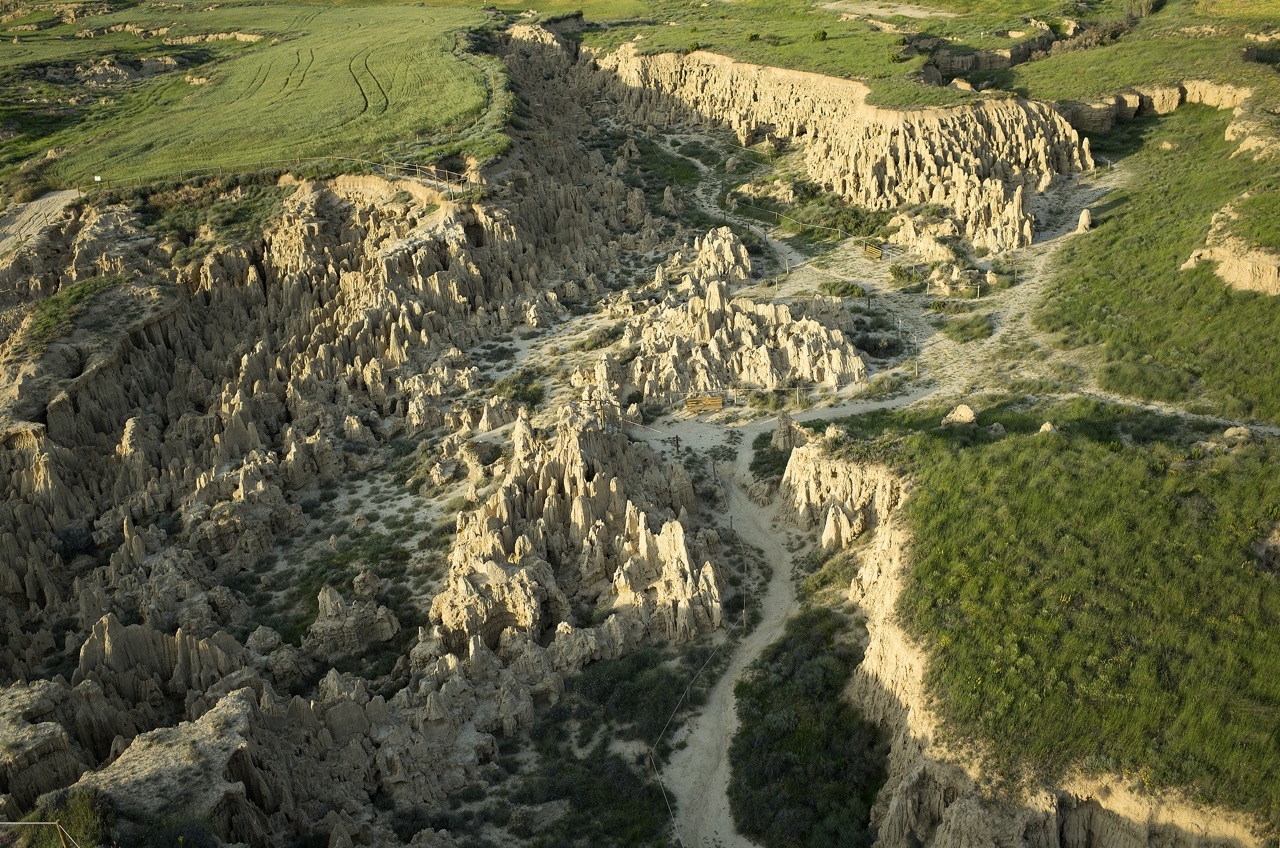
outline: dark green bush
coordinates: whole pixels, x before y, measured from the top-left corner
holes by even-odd
[[[740,726],[730,745],[731,781],[727,792],[737,828],[769,848],[816,848],[828,846],[870,846],[875,838],[870,826],[870,809],[884,779],[888,748],[873,725],[866,721],[840,696],[861,656],[857,648],[838,638],[848,624],[842,615],[825,608],[807,608],[788,621],[783,638],[768,647],[735,687]]]

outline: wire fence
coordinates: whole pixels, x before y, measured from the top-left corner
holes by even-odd
[[[48,822],[35,821],[33,822],[0,822],[0,828],[46,827],[55,827],[59,837],[63,848],[81,848],[80,844],[76,841],[68,831],[58,821]]]
[[[130,189],[167,181],[184,182],[199,178],[269,170],[296,171],[315,166],[350,164],[357,169],[395,178],[413,179],[441,190],[451,200],[482,191],[483,183],[472,175],[430,165],[386,159],[379,161],[350,157],[326,156],[320,157],[260,161],[182,170],[123,180],[106,179],[96,176],[88,188],[92,191]]]

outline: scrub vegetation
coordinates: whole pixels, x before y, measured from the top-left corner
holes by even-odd
[[[874,726],[866,722],[841,695],[862,654],[847,638],[848,620],[841,614],[822,607],[808,607],[788,621],[783,638],[769,646],[734,687],[740,725],[729,750],[732,774],[728,792],[733,818],[742,832],[770,848],[871,845],[875,838],[869,824],[871,805],[884,780],[887,747]]]
[[[847,450],[852,457],[889,460],[917,481],[908,507],[915,563],[898,610],[907,626],[926,641],[931,655],[928,680],[953,733],[979,739],[1010,774],[1028,762],[1050,779],[1070,766],[1131,774],[1149,786],[1188,786],[1203,800],[1248,809],[1280,822],[1280,743],[1274,723],[1280,703],[1280,588],[1256,549],[1280,518],[1279,447],[1272,438],[1215,442],[1183,420],[1077,399],[1041,408],[994,402],[979,414],[978,427],[938,428],[944,409],[875,413],[841,422],[855,439]],[[1008,433],[997,440],[985,428],[998,421]],[[1044,420],[1053,421],[1059,432],[1038,432]]]

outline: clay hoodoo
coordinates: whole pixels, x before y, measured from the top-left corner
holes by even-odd
[[[730,389],[774,390],[800,384],[838,389],[866,379],[866,366],[858,351],[841,330],[809,317],[795,317],[787,305],[731,297],[729,286],[749,281],[751,270],[749,255],[741,242],[728,228],[719,228],[698,239],[692,247],[673,255],[657,270],[655,280],[664,297],[659,303],[626,320],[618,357],[607,354],[592,368],[578,373],[575,383],[595,387],[603,397],[626,407],[636,393],[646,401],[669,402],[695,392],[720,392]],[[633,312],[641,302],[628,302],[617,309]],[[847,315],[840,308],[832,316]]]
[[[640,55],[632,44],[596,59],[607,84],[630,87],[640,115],[662,112],[671,120],[678,111],[692,111],[706,120],[727,123],[745,144],[768,132],[804,147],[810,178],[854,202],[876,210],[915,204],[938,204],[951,210],[972,245],[997,251],[1029,245],[1033,235],[1028,193],[1045,190],[1057,176],[1093,168],[1088,145],[1050,106],[1018,99],[987,100],[945,109],[895,111],[867,105],[868,88],[860,83],[807,73],[745,64],[711,53]]]
[[[722,578],[706,556],[720,544],[712,529],[694,534],[687,525],[695,508],[692,484],[682,467],[662,462],[646,445],[632,443],[616,426],[616,418],[607,405],[593,411],[565,408],[556,427],[554,439],[542,445],[525,418],[518,421],[513,436],[513,459],[503,484],[473,514],[461,516],[447,587],[434,601],[431,612],[450,644],[459,645],[477,637],[493,648],[508,637],[507,631],[541,640],[554,633],[549,651],[558,671],[576,671],[588,660],[617,657],[641,642],[655,639],[684,641],[721,625]],[[575,609],[585,606],[609,615],[599,627],[578,629],[570,622]]]
[[[321,671],[315,664],[398,639],[402,628],[370,579],[357,578],[352,595],[329,588],[300,649],[260,626],[242,644],[228,634],[253,630],[255,610],[226,584],[235,575],[255,575],[280,538],[301,528],[303,495],[368,470],[380,446],[453,424],[485,432],[516,420],[507,400],[460,406],[454,397],[486,380],[465,351],[498,334],[547,326],[567,315],[564,304],[598,297],[624,251],[669,250],[643,198],[591,152],[560,142],[592,123],[576,97],[596,84],[569,56],[510,50],[507,58],[553,107],[526,125],[496,196],[486,203],[451,203],[418,185],[365,177],[285,184],[283,214],[258,240],[214,249],[197,266],[178,267],[133,211],[84,207],[12,255],[0,270],[0,309],[58,292],[80,280],[111,278],[92,306],[106,321],[35,348],[19,327],[5,325],[0,374],[7,428],[0,440],[0,684],[0,722],[17,745],[0,754],[0,814],[23,816],[41,793],[83,781],[133,805],[184,795],[223,840],[277,845],[324,822],[390,845],[395,834],[363,818],[376,793],[437,806],[493,754],[494,734],[513,734],[532,720],[534,700],[558,697],[560,673],[644,639],[686,639],[717,626],[721,587],[706,554],[716,539],[681,522],[692,491],[604,422],[564,424],[558,453],[521,452],[493,510],[530,510],[517,548],[570,575],[587,553],[632,551],[620,571],[593,572],[552,587],[577,603],[604,597],[617,608],[610,625],[576,631],[562,608],[548,605],[539,619],[560,632],[553,654],[532,639],[548,635],[535,627],[509,629],[498,616],[477,627],[424,628],[397,664],[395,696],[372,695],[363,679],[331,673],[308,702],[275,694]],[[480,523],[458,545],[458,568],[488,564],[460,553],[490,540]],[[18,683],[76,657],[73,679]]]

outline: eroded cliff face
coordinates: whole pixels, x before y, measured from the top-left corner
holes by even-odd
[[[1274,251],[1250,244],[1232,232],[1232,224],[1238,216],[1233,202],[1214,215],[1204,248],[1196,249],[1181,267],[1185,269],[1194,267],[1204,261],[1215,262],[1214,270],[1218,277],[1233,288],[1275,296],[1280,294],[1280,256]],[[1236,201],[1249,197],[1248,193]]]
[[[1055,103],[1054,107],[1079,131],[1091,133],[1106,133],[1118,123],[1132,120],[1135,116],[1168,114],[1184,103],[1203,104],[1214,108],[1233,110],[1233,118],[1225,133],[1226,139],[1240,142],[1239,152],[1249,152],[1265,157],[1280,149],[1280,144],[1265,123],[1253,115],[1248,102],[1253,95],[1252,89],[1208,80],[1190,80],[1174,85],[1139,85],[1092,103],[1084,103],[1072,101]]]
[[[710,558],[717,542],[688,519],[688,481],[629,443],[604,416],[567,418],[544,446],[507,400],[460,407],[454,399],[484,379],[466,351],[500,333],[541,328],[566,317],[565,303],[586,304],[620,272],[620,257],[656,258],[678,245],[679,230],[657,223],[643,196],[587,145],[567,144],[607,108],[593,74],[554,44],[525,49],[517,39],[506,52],[528,96],[548,104],[526,127],[485,202],[452,203],[421,185],[360,176],[321,182],[288,182],[282,216],[255,241],[213,250],[199,265],[182,267],[129,209],[83,207],[11,258],[0,272],[0,309],[112,276],[110,287],[92,296],[95,315],[106,316],[35,345],[31,320],[6,323],[0,373],[5,430],[0,439],[0,728],[16,743],[0,752],[0,815],[22,816],[41,793],[75,784],[99,788],[141,815],[180,802],[226,841],[273,846],[313,830],[357,837],[366,844],[399,844],[384,818],[371,820],[374,796],[390,797],[405,810],[438,806],[494,755],[495,737],[528,727],[536,700],[555,701],[565,672],[647,641],[683,640],[718,626],[721,583]],[[397,659],[389,687],[336,671],[314,680],[333,658],[396,638],[401,624],[379,599],[378,577],[362,572],[348,596],[322,589],[317,619],[296,646],[265,626],[248,633],[259,612],[227,583],[257,572],[279,537],[301,527],[303,495],[369,469],[370,453],[394,440],[450,431],[440,479],[480,469],[467,438],[514,423],[518,431],[505,483],[459,531],[453,592]],[[558,598],[615,610],[600,627],[577,627]],[[500,604],[527,588],[536,605]],[[419,842],[448,845],[427,828]],[[486,575],[511,571],[503,588]],[[301,685],[307,700],[281,694]]]
[[[994,252],[1030,244],[1034,233],[1028,193],[1046,189],[1057,176],[1093,168],[1087,143],[1049,106],[1017,99],[987,100],[955,108],[901,111],[867,105],[868,88],[860,83],[801,72],[745,64],[708,52],[643,56],[630,44],[595,59],[610,84],[630,88],[634,105],[644,119],[690,111],[708,121],[727,124],[745,144],[769,133],[804,147],[810,178],[854,202],[876,210],[915,204],[938,204],[952,211],[967,239]]]
[[[940,738],[940,722],[925,686],[928,654],[898,623],[896,607],[910,570],[911,536],[904,523],[903,507],[910,495],[910,483],[888,467],[838,458],[843,435],[833,428],[828,434],[794,449],[781,485],[781,510],[804,529],[820,530],[826,550],[852,550],[859,566],[848,596],[866,618],[867,638],[864,657],[845,694],[892,739],[886,782],[871,813],[879,848],[954,848],[989,844],[1044,848],[1126,848],[1217,845],[1245,846],[1262,845],[1246,816],[1198,808],[1173,795],[1155,796],[1134,793],[1123,776],[1070,774],[1053,787],[1023,787],[1011,795],[993,795],[988,788],[991,776],[982,757]]]

